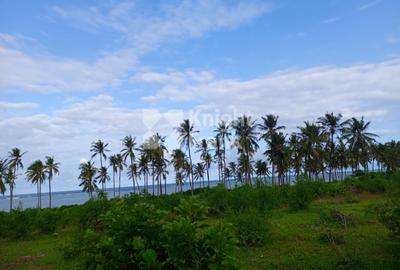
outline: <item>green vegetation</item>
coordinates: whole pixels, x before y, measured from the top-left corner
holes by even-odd
[[[152,196],[148,194],[134,194],[121,198],[110,199],[105,198],[93,199],[82,205],[48,209],[15,210],[9,213],[0,212],[0,269],[194,269],[396,269],[400,262],[399,215],[398,191],[400,186],[400,173],[369,173],[362,176],[352,177],[342,181],[328,183],[303,179],[293,186],[254,186],[246,185],[230,190],[221,185],[214,188],[196,189],[187,193],[178,193],[166,196]]]

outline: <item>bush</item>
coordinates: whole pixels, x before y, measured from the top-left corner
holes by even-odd
[[[196,198],[190,198],[190,200],[184,201],[172,211],[159,210],[149,203],[137,203],[133,205],[128,205],[123,201],[117,201],[113,207],[104,215],[100,219],[102,230],[97,232],[91,229],[86,230],[82,243],[82,247],[79,253],[83,255],[86,269],[204,269],[210,268],[219,269],[236,269],[235,262],[231,255],[236,242],[235,238],[229,226],[221,223],[210,225],[204,221],[207,208]],[[69,250],[69,254],[74,253]]]
[[[229,217],[229,221],[233,224],[234,230],[241,246],[263,246],[268,238],[270,230],[270,226],[266,219],[266,216],[265,216],[253,209],[250,209],[237,214],[233,214]]]
[[[293,209],[304,209],[308,207],[311,203],[313,198],[312,187],[312,182],[308,180],[298,180],[294,186],[290,188],[289,195],[289,207]]]
[[[397,201],[391,201],[386,203],[382,206],[378,208],[379,212],[378,217],[379,215],[379,221],[385,225],[392,233],[394,237],[400,237],[400,201],[396,200]]]

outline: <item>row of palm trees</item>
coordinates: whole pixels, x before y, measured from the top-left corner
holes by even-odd
[[[228,124],[224,121],[220,122],[214,131],[215,135],[212,139],[195,140],[195,134],[199,132],[187,118],[176,129],[181,148],[172,150],[169,161],[166,157],[168,152],[165,146],[165,138],[156,133],[138,147],[134,137],[128,136],[122,140],[123,149],[118,153],[109,157],[109,164],[113,172],[113,188],[115,197],[115,176],[118,175],[118,196],[120,196],[121,173],[125,168],[135,191],[139,188],[139,180],[143,181],[144,190],[149,191],[149,179],[152,179],[152,193],[162,194],[166,192],[166,179],[170,167],[174,169],[176,184],[175,191],[183,191],[183,185],[188,182],[192,192],[197,182],[201,188],[210,185],[210,168],[216,163],[218,174],[218,180],[223,183],[230,184],[232,180],[252,184],[255,177],[266,184],[270,178],[273,184],[281,184],[288,183],[292,176],[296,177],[303,174],[312,179],[321,178],[330,181],[344,177],[346,171],[350,168],[353,172],[361,169],[368,170],[370,165],[377,164],[379,170],[394,170],[399,168],[400,163],[397,156],[400,152],[400,142],[393,142],[382,144],[376,142],[377,135],[368,131],[370,123],[362,119],[352,118],[344,121],[341,114],[327,113],[313,122],[305,121],[303,126],[298,127],[298,131],[290,134],[284,134],[285,126],[278,124],[278,116],[268,115],[261,117],[260,123],[245,115]],[[85,191],[96,191],[97,183],[101,183],[103,192],[106,182],[110,179],[107,175],[107,168],[103,166],[103,161],[107,160],[108,145],[100,140],[93,143],[91,149],[93,153],[92,158],[99,156],[101,168],[92,170],[97,172],[97,177],[86,177],[82,174],[82,185]],[[237,161],[227,162],[227,147],[237,150]],[[261,140],[265,144],[264,159],[254,160],[255,155],[260,147]],[[81,169],[88,167],[94,167],[92,161],[88,161]],[[193,153],[197,153],[199,162],[193,163]]]
[[[106,192],[108,182],[112,180],[114,197],[121,194],[121,177],[124,170],[131,181],[134,193],[139,189],[139,180],[146,191],[150,192],[149,186],[151,185],[153,195],[161,195],[166,193],[166,181],[171,167],[175,173],[174,177],[176,181],[175,191],[183,191],[184,184],[188,182],[192,193],[197,182],[200,187],[210,186],[210,172],[215,163],[219,182],[229,184],[233,181],[251,184],[256,179],[266,184],[270,179],[273,185],[289,183],[291,178],[302,174],[312,179],[320,178],[330,181],[343,178],[348,168],[353,171],[373,169],[384,170],[397,170],[400,166],[400,142],[376,143],[377,135],[369,132],[370,122],[365,121],[363,117],[344,120],[341,114],[327,113],[313,122],[306,121],[295,133],[284,134],[285,126],[278,124],[279,117],[270,114],[262,117],[258,122],[249,116],[244,115],[229,123],[222,121],[218,124],[211,139],[196,139],[195,134],[199,132],[187,118],[176,129],[181,147],[169,152],[165,144],[165,138],[157,133],[138,145],[134,136],[126,136],[122,141],[122,150],[118,153],[109,155],[109,144],[100,140],[93,142],[90,149],[92,155],[90,160],[81,164],[79,178],[82,189],[92,198],[94,192],[101,191]],[[10,150],[8,160],[0,160],[0,192],[4,193],[7,185],[10,190],[10,209],[12,209],[12,197],[18,170],[23,169],[22,158],[24,154],[17,148]],[[26,172],[26,179],[38,186],[38,207],[41,207],[41,185],[48,179],[51,205],[51,181],[54,175],[58,173],[58,164],[50,157],[46,157],[46,162],[36,161],[29,166]],[[228,160],[226,151],[230,148],[236,151],[236,160]],[[255,156],[261,146],[264,159],[255,160]],[[100,167],[95,167],[94,159],[98,159]],[[109,168],[112,172],[112,179],[109,174]],[[199,160],[196,164],[192,160]]]
[[[47,179],[49,187],[49,207],[52,208],[52,201],[51,184],[53,177],[59,173],[59,163],[55,162],[54,158],[46,155],[45,162],[37,160],[32,163],[27,169],[25,173],[26,180],[32,183],[37,185],[37,190],[38,198],[37,207],[41,208],[42,204],[41,195],[41,187]],[[18,176],[19,170],[25,168],[22,162],[22,158],[26,152],[22,152],[19,148],[14,148],[9,152],[8,159],[0,159],[0,193],[3,194],[6,192],[6,186],[10,187],[9,188],[10,194],[10,202],[9,206],[11,211],[13,208],[13,203],[14,189],[16,184],[15,182]]]

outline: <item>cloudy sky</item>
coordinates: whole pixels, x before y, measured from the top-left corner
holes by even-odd
[[[200,131],[198,138],[209,137],[219,118],[232,119],[245,112],[256,117],[269,113],[280,115],[280,120],[290,133],[305,120],[313,120],[329,110],[346,116],[365,117],[372,122],[371,130],[381,136],[380,140],[400,139],[400,2],[396,0],[258,1],[84,1],[22,1],[10,0],[0,2],[0,157],[5,158],[12,147],[18,147],[27,152],[24,159],[25,164],[52,154],[61,164],[61,172],[54,185],[55,191],[76,189],[79,162],[90,157],[89,147],[92,141],[99,139],[109,142],[112,152],[120,151],[122,137],[129,134],[136,136],[139,143],[156,131],[166,136],[169,148],[178,147],[173,129],[183,118],[190,117]],[[22,174],[17,183],[16,193],[35,192],[35,187],[25,182]]]

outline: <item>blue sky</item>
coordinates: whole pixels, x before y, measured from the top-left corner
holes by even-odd
[[[400,109],[400,2],[395,0],[267,1],[30,1],[0,1],[0,141],[1,157],[5,157],[10,148],[17,146],[27,151],[25,163],[53,154],[63,165],[56,190],[76,189],[77,168],[80,161],[90,156],[89,147],[93,140],[102,139],[109,142],[113,151],[118,151],[121,138],[128,134],[135,135],[139,142],[154,132],[159,132],[168,137],[168,147],[177,147],[173,130],[182,118],[191,117],[200,131],[198,138],[209,137],[214,126],[220,118],[231,119],[243,113],[249,113],[256,117],[269,113],[279,114],[282,122],[290,133],[305,120],[313,120],[327,111],[340,112],[346,117],[363,115],[372,122],[371,130],[381,135],[381,140],[400,139],[400,127],[398,117]],[[34,187],[24,182],[22,176],[16,187],[19,193],[34,192]]]

